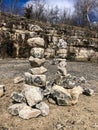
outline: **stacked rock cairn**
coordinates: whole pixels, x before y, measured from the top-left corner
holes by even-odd
[[[31,55],[29,59],[30,65],[33,67],[28,71],[30,72],[25,72],[25,81],[24,88],[21,93],[13,92],[11,95],[11,97],[14,101],[16,103],[8,108],[8,112],[13,115],[17,115],[22,118],[24,119],[28,119],[40,116],[40,115],[45,116],[47,116],[49,113],[49,106],[42,100],[46,99],[50,102],[49,103],[55,104],[63,106],[72,105],[76,104],[78,101],[79,95],[83,93],[85,91],[85,92],[88,90],[85,90],[81,87],[81,83],[85,83],[85,79],[83,77],[78,79],[76,77],[69,74],[67,74],[67,70],[66,69],[67,63],[65,58],[59,58],[56,59],[58,64],[57,65],[57,72],[55,75],[54,79],[51,81],[47,81],[46,78],[45,72],[48,70],[43,66],[46,60],[45,61],[44,54],[44,43],[43,46],[33,46],[30,53]],[[93,91],[89,91],[88,93],[89,95],[91,94],[92,96]],[[63,42],[59,44],[62,46],[66,43],[65,42]],[[65,53],[64,56],[65,57]]]

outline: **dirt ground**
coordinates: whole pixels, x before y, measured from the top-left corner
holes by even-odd
[[[0,98],[0,130],[98,130],[98,65],[97,63],[93,63],[73,62],[68,62],[67,68],[69,73],[78,77],[80,76],[84,76],[88,81],[90,85],[90,87],[94,89],[95,91],[95,95],[90,97],[83,95],[80,96],[78,104],[77,104],[73,106],[68,106],[64,107],[51,104],[48,103],[48,104],[50,108],[50,112],[48,116],[46,117],[41,117],[35,118],[28,120],[24,120],[20,118],[17,116],[13,116],[9,114],[7,110],[10,105],[12,104],[12,100],[10,98],[11,93],[14,91],[20,92],[21,91],[23,87],[23,83],[17,84],[13,84],[13,79],[17,76],[23,75],[30,67],[29,63],[27,59],[1,59],[0,62],[0,84],[4,84],[6,87],[6,92],[4,96]],[[50,65],[50,61],[46,61],[48,62],[44,65],[48,68],[47,77],[48,80],[53,78],[56,72],[56,66],[54,65]]]

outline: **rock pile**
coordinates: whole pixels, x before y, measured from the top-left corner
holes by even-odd
[[[51,103],[63,106],[72,105],[76,104],[78,101],[80,94],[84,93],[85,94],[89,96],[91,96],[93,93],[94,92],[90,89],[83,89],[81,86],[82,82],[84,85],[86,82],[85,78],[83,77],[77,79],[76,77],[69,74],[67,72],[66,68],[67,64],[66,59],[65,60],[63,56],[62,59],[56,59],[57,65],[57,72],[52,81],[47,81],[45,73],[47,72],[47,69],[43,66],[45,62],[44,54],[45,54],[43,46],[38,46],[38,44],[36,40],[37,39],[35,39],[33,39],[32,45],[31,43],[32,48],[30,53],[31,55],[29,59],[30,65],[33,67],[27,72],[25,72],[25,80],[24,89],[20,92],[22,93],[13,92],[11,95],[11,97],[15,104],[11,106],[8,108],[8,112],[13,115],[17,115],[22,118],[24,119],[28,119],[36,117],[40,116],[38,115],[47,116],[49,113],[49,106],[43,101],[46,99]],[[13,83],[17,83],[22,81],[24,79],[20,78],[16,78]],[[67,43],[63,43],[65,47],[66,44]],[[34,45],[33,47],[33,43],[34,43]],[[36,44],[35,44],[36,43],[37,43],[37,47]],[[35,40],[35,43],[34,42],[34,40]]]

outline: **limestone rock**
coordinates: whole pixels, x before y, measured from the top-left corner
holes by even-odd
[[[59,72],[62,76],[66,76],[67,74],[66,65],[67,65],[66,61],[61,61],[58,66],[58,74]]]
[[[40,59],[44,58],[44,49],[42,48],[38,48],[34,47],[36,48],[32,48],[30,52],[31,53],[31,57],[32,56],[35,58],[40,58]]]
[[[34,67],[39,67],[45,63],[45,58],[39,59],[40,58],[35,58],[31,56],[30,55],[29,61],[31,66]]]
[[[35,38],[29,38],[27,41],[28,45],[31,47],[44,47],[45,42],[43,38],[37,37]]]
[[[24,103],[18,103],[20,104],[15,104],[11,106],[8,108],[8,112],[13,115],[19,115],[19,111],[25,107],[27,105]]]
[[[59,39],[58,45],[57,43],[58,48],[63,48],[61,49],[67,48],[67,41],[66,43],[63,39]]]
[[[21,117],[23,119],[29,119],[37,117],[41,114],[41,111],[37,109],[34,109],[28,106],[25,106],[24,108],[19,111],[19,117]]]
[[[59,49],[56,53],[59,58],[66,58],[67,56],[67,49]]]
[[[74,89],[64,89],[63,87],[56,85],[54,85],[52,89],[54,90],[53,95],[52,93],[52,98],[55,100],[58,105],[73,105],[77,103],[78,101],[79,95],[83,93],[83,90],[80,86],[76,87],[72,88]]]
[[[19,103],[26,102],[25,99],[25,98],[22,93],[13,92],[11,95],[11,97],[14,101]]]
[[[25,72],[25,81],[27,84],[31,84],[39,87],[44,87],[46,84],[46,75],[33,75],[28,72]]]
[[[39,32],[43,31],[42,28],[37,25],[34,25],[30,24],[29,26],[29,30],[33,32]]]
[[[33,106],[42,101],[43,97],[43,94],[42,89],[34,86],[32,86],[25,84],[24,87],[25,87],[23,91],[22,92],[22,93],[25,97],[29,106]]]
[[[0,97],[2,97],[5,93],[6,90],[5,85],[0,85]]]
[[[42,117],[43,116],[47,116],[49,113],[49,107],[46,103],[42,102],[40,102],[40,103],[36,105],[36,109],[37,107],[41,112]]]
[[[51,58],[55,57],[55,50],[51,48],[47,48],[46,50],[45,48],[45,58]]]
[[[38,75],[39,73],[39,75],[44,73],[48,71],[47,70],[45,67],[41,66],[42,67],[38,67],[30,69],[30,72],[34,75]]]
[[[24,78],[20,76],[19,76],[15,78],[14,81],[15,84],[19,83],[24,81]]]

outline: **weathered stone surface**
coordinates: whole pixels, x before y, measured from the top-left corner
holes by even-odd
[[[42,28],[37,25],[34,25],[30,24],[29,26],[29,30],[33,32],[39,32],[43,31]]]
[[[23,91],[22,92],[26,99],[29,106],[33,106],[42,101],[43,97],[43,94],[42,89],[34,86],[32,86],[25,84],[24,87],[25,87]]]
[[[5,85],[0,85],[0,97],[2,97],[5,93],[6,90]]]
[[[74,89],[64,89],[63,87],[56,85],[54,85],[52,89],[54,90],[53,95],[52,93],[52,98],[55,100],[58,105],[73,105],[77,103],[78,101],[79,95],[83,93],[83,90],[80,86],[76,87],[72,88]]]
[[[67,49],[59,49],[59,51],[58,49],[56,53],[59,58],[66,58],[67,56]]]
[[[15,78],[14,81],[15,84],[19,83],[24,81],[24,78],[20,76],[19,76]]]
[[[62,76],[66,76],[67,74],[66,65],[67,65],[66,61],[61,61],[58,66],[58,74],[59,72]]]
[[[15,104],[11,106],[8,108],[8,112],[13,115],[19,115],[19,111],[25,107],[27,105],[24,103],[18,103],[20,104]]]
[[[34,75],[38,75],[39,73],[39,75],[44,73],[48,71],[47,70],[45,67],[41,66],[42,67],[38,67],[30,69],[30,72]]]
[[[40,58],[35,58],[31,56],[30,55],[29,61],[31,66],[34,67],[39,67],[45,63],[45,58],[39,59]]]
[[[19,117],[21,117],[23,119],[29,119],[37,117],[41,114],[41,111],[37,109],[34,109],[28,106],[25,106],[24,108],[19,111]]]
[[[45,42],[43,38],[37,37],[35,38],[29,38],[27,41],[28,45],[32,47],[44,47]]]
[[[46,75],[33,75],[28,72],[25,72],[25,81],[27,84],[31,84],[39,87],[44,87],[46,84]]]
[[[58,48],[63,48],[61,49],[67,48],[67,41],[66,43],[63,39],[59,39],[58,45],[57,43]]]
[[[11,95],[11,97],[14,101],[19,103],[26,102],[25,98],[22,93],[13,92]]]
[[[31,53],[31,57],[32,56],[35,58],[40,58],[40,59],[44,58],[44,49],[42,48],[38,48],[34,47],[36,48],[32,48],[30,52]]]
[[[37,107],[41,112],[42,117],[43,116],[47,116],[49,113],[49,106],[44,102],[40,102],[40,103],[36,105],[36,109]]]
[[[94,94],[94,90],[89,88],[85,88],[83,92],[84,95],[91,96]]]
[[[78,82],[81,83],[86,83],[86,79],[84,77],[80,77]]]
[[[46,48],[48,49],[45,49],[45,58],[51,58],[55,57],[55,49],[50,48]]]

